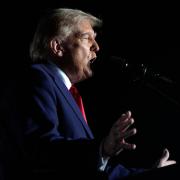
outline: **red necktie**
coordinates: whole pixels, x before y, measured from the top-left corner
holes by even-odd
[[[69,90],[74,98],[76,102],[80,109],[80,111],[81,111],[84,118],[87,124],[87,121],[84,108],[82,98],[78,91],[78,90],[75,86],[71,86],[70,90]]]

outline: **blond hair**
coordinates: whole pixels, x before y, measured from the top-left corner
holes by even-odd
[[[44,61],[46,61],[47,58],[49,53],[49,43],[52,38],[58,35],[58,36],[62,41],[66,39],[75,29],[76,25],[83,20],[88,20],[90,23],[92,27],[101,26],[102,22],[100,19],[90,14],[77,9],[60,8],[58,9],[53,10],[49,13],[42,19],[41,20],[38,25],[31,44],[30,47],[30,56],[33,62]]]

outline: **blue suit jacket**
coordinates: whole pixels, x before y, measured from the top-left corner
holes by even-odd
[[[67,180],[69,174],[75,174],[79,179],[82,174],[87,174],[82,177],[87,179],[87,175],[91,179],[94,175],[96,176],[99,153],[99,143],[95,141],[92,133],[89,127],[86,123],[73,97],[59,77],[57,70],[53,65],[46,63],[48,64],[38,64],[32,65],[29,72],[29,76],[27,80],[28,85],[25,92],[23,107],[25,111],[23,120],[23,124],[25,137],[25,151],[27,155],[26,161],[32,171],[39,172],[52,172],[50,178],[52,178],[52,174],[60,175],[60,177],[65,176]],[[117,179],[114,177],[123,177],[129,175],[130,171],[122,166],[119,165],[113,168],[109,165],[106,171],[109,175],[109,179]],[[45,173],[39,173],[41,176]],[[47,173],[44,174],[47,178]]]
[[[58,75],[57,69],[52,64],[46,63],[48,64],[38,64],[32,65],[28,72],[28,75],[26,79],[26,88],[23,88],[23,99],[22,108],[24,113],[22,120],[24,139],[25,161],[29,169],[33,172],[54,172],[49,174],[55,174],[60,177],[64,176],[68,179],[68,175],[76,174],[77,179],[84,174],[95,175],[97,171],[98,156],[99,150],[99,143],[95,141],[92,133],[89,127],[84,120],[81,112],[73,97]],[[44,173],[37,173],[40,174],[43,176]]]
[[[33,133],[37,133],[39,137],[48,140],[46,141],[51,141],[61,139],[67,140],[88,139],[94,139],[93,135],[89,127],[86,123],[74,99],[69,91],[59,77],[56,70],[53,65],[49,64],[39,64],[37,65],[33,65],[31,71],[31,93],[32,93],[30,97],[32,97],[30,104],[34,108],[30,108],[30,112],[26,125],[26,133],[30,135]]]

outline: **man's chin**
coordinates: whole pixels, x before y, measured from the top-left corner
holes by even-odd
[[[94,74],[95,73],[91,70],[89,70],[87,76],[87,78],[91,78]]]
[[[81,79],[83,80],[91,78],[94,74],[92,70],[89,70],[89,71],[85,73],[83,78]]]

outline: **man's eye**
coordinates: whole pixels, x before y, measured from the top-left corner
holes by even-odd
[[[89,36],[83,36],[80,38],[84,39],[88,39],[86,40],[90,39]]]

